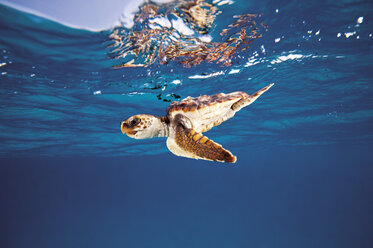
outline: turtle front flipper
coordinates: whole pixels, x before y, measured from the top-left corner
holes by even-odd
[[[225,149],[220,145],[192,129],[188,129],[181,125],[177,125],[175,132],[175,138],[169,137],[167,140],[167,146],[170,151],[176,155],[190,158],[207,160],[223,162],[236,163],[236,157],[232,153]]]

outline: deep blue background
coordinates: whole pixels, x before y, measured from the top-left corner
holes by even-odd
[[[93,158],[46,159],[1,159],[0,185],[1,189],[1,222],[0,226],[2,247],[311,247],[371,247],[373,243],[371,236],[373,217],[373,168],[373,157],[369,146],[347,146],[311,147],[304,148],[287,148],[275,147],[270,151],[259,150],[247,151],[245,156],[238,154],[241,160],[234,166],[184,159],[166,155],[141,157],[128,157],[111,159]]]

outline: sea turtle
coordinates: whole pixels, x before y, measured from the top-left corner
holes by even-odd
[[[270,84],[252,95],[239,91],[227,94],[221,93],[212,96],[204,95],[196,98],[188,97],[179,102],[172,102],[167,110],[167,115],[163,117],[158,117],[142,114],[133,116],[129,118],[121,123],[121,131],[132,138],[139,139],[158,137],[167,137],[167,146],[170,151],[176,155],[191,158],[233,163],[236,163],[236,156],[215,142],[201,134],[207,131],[234,116],[236,112],[254,102],[258,97],[269,89],[274,84]]]

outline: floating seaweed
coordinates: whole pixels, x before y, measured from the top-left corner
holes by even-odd
[[[224,66],[231,66],[233,57],[236,52],[246,50],[251,42],[260,36],[255,20],[258,16],[254,14],[245,14],[234,16],[235,21],[219,33],[223,40],[222,42],[211,42],[211,38],[209,35],[212,29],[217,15],[221,13],[216,6],[224,4],[220,1],[214,1],[211,3],[201,0],[195,0],[193,1],[175,1],[163,4],[159,4],[147,2],[140,6],[139,11],[134,17],[134,26],[130,29],[119,27],[115,28],[110,36],[113,43],[109,46],[112,48],[111,57],[115,59],[124,59],[122,64],[114,66],[114,68],[133,67],[145,67],[153,64],[157,62],[162,65],[167,64],[171,61],[177,61],[186,67],[194,66],[203,62],[214,63]],[[268,28],[262,22],[261,24],[264,28]]]

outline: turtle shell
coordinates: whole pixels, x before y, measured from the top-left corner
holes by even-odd
[[[205,132],[209,130],[213,127],[218,125],[228,119],[234,116],[235,112],[230,108],[234,103],[240,100],[244,97],[248,97],[247,93],[239,91],[227,94],[221,93],[212,96],[204,95],[194,98],[190,96],[178,102],[172,102],[167,110],[167,115],[171,121],[176,115],[180,114],[188,118],[191,122],[195,131],[200,132]]]

